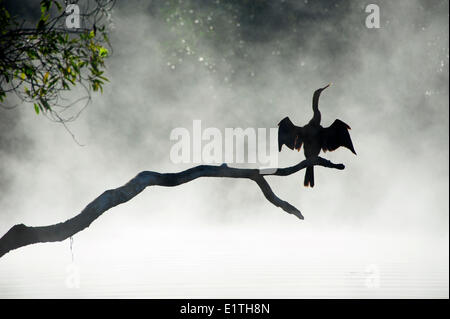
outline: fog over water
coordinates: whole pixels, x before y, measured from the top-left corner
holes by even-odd
[[[304,125],[312,118],[311,100],[314,89],[333,83],[321,96],[322,126],[329,126],[337,117],[350,125],[357,157],[345,148],[323,154],[324,158],[347,165],[343,171],[319,167],[315,169],[315,188],[303,188],[303,171],[288,177],[268,177],[275,194],[297,207],[306,218],[303,222],[268,203],[255,183],[247,180],[202,178],[174,188],[150,187],[132,200],[108,211],[87,229],[73,237],[73,263],[69,242],[33,245],[13,251],[0,259],[0,297],[414,297],[448,297],[449,153],[449,48],[448,1],[377,1],[381,15],[381,29],[366,29],[364,1],[285,1],[276,1],[251,24],[246,20],[244,8],[236,14],[221,5],[191,0],[179,5],[198,4],[192,15],[230,22],[216,27],[215,36],[195,37],[194,53],[182,57],[171,55],[171,49],[185,38],[173,31],[163,12],[166,1],[120,1],[113,11],[112,56],[107,61],[108,83],[70,127],[82,147],[61,126],[35,114],[31,104],[0,112],[0,236],[15,224],[42,225],[58,223],[75,215],[105,190],[122,185],[141,171],[175,172],[197,164],[173,164],[169,156],[171,147],[170,132],[178,126],[192,131],[193,120],[200,119],[204,128],[272,128],[287,115],[296,125]],[[305,157],[284,147],[278,158],[280,167],[296,164]],[[70,288],[71,263],[80,275],[79,288]],[[285,19],[286,12],[296,12],[298,20]],[[23,7],[30,12],[36,8],[29,4]]]

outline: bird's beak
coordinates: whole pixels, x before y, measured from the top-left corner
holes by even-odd
[[[323,90],[327,88],[333,84],[331,83],[329,83],[329,84],[322,88],[322,90]]]

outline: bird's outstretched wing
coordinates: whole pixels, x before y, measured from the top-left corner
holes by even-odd
[[[300,150],[303,142],[302,133],[302,127],[297,127],[290,121],[289,117],[285,117],[278,125],[279,126],[278,131],[278,141],[279,151],[281,151],[283,144],[293,150],[294,149]]]
[[[336,119],[331,126],[322,129],[321,135],[322,139],[322,151],[335,151],[338,147],[342,146],[347,148],[351,151],[356,155],[356,153],[354,149],[353,144],[348,131],[350,128],[347,124],[340,120]]]

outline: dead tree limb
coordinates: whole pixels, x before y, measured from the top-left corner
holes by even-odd
[[[316,165],[336,169],[344,169],[344,164],[335,164],[318,156],[317,158],[305,160],[294,166],[283,168],[265,170],[253,169],[232,168],[224,164],[220,166],[201,165],[176,173],[161,173],[150,171],[143,171],[124,185],[115,189],[105,191],[84,208],[79,214],[64,222],[52,225],[34,227],[21,224],[14,225],[0,240],[0,258],[11,250],[37,243],[62,241],[89,227],[91,223],[108,210],[133,198],[149,186],[153,185],[171,187],[180,185],[202,177],[212,177],[245,178],[255,181],[268,201],[287,212],[296,216],[300,219],[304,218],[300,211],[292,205],[276,196],[264,176],[287,176],[307,167]]]

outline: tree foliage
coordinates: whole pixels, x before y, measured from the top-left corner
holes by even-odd
[[[89,103],[91,91],[103,91],[103,85],[108,80],[105,76],[105,60],[109,54],[108,28],[111,23],[110,14],[115,0],[98,0],[92,1],[80,9],[79,16],[81,23],[78,28],[68,28],[65,20],[75,13],[67,9],[68,1],[58,0],[41,0],[40,5],[39,21],[21,21],[10,13],[4,4],[3,0],[0,1],[0,105],[7,108],[12,106],[7,101],[9,95],[14,94],[23,102],[28,102],[34,105],[34,109],[37,114],[44,114],[56,121],[64,122],[74,119],[76,115],[67,116],[62,112],[83,100]],[[65,95],[76,86],[85,90],[82,96],[74,100],[67,99]],[[79,5],[79,1],[73,1],[69,4]]]

